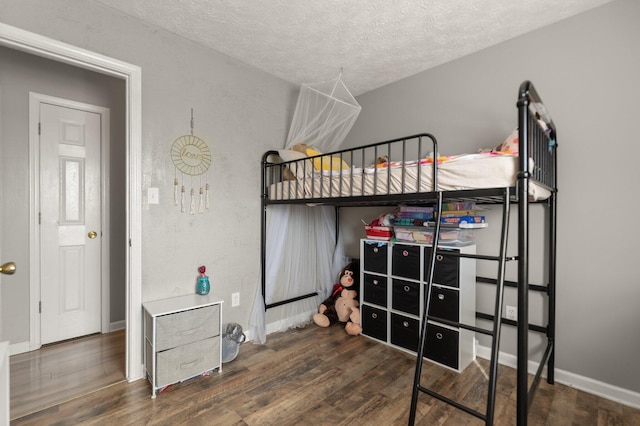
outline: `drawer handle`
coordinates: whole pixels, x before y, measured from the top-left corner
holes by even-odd
[[[198,332],[198,328],[191,328],[193,329],[183,330],[175,333],[176,336],[188,336],[194,334],[197,330]]]
[[[444,259],[443,255],[438,254],[436,257],[437,262],[438,261],[442,261]]]
[[[404,257],[407,257],[409,254],[410,253],[406,250],[405,249],[402,253]]]
[[[202,358],[201,358],[191,361],[185,362],[180,365],[180,368],[183,369],[190,368],[202,361]]]
[[[403,325],[406,329],[407,327],[408,329],[409,325],[408,321],[403,321]]]
[[[379,283],[379,281],[374,279],[373,281],[373,285],[376,285],[376,287]]]
[[[379,250],[378,247],[374,247],[373,249],[373,253],[378,253]]]
[[[376,313],[372,313],[372,315],[371,315],[373,319],[376,319],[377,318],[377,314]]]
[[[443,338],[443,334],[439,332],[437,334],[436,332],[436,337],[438,340],[442,340]]]
[[[445,296],[445,295],[441,293],[440,292],[437,296],[439,300],[444,300]]]
[[[408,292],[412,289],[407,285],[404,286],[404,291],[407,292]]]

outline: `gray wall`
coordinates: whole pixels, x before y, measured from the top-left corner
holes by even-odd
[[[0,100],[0,116],[5,118],[1,127],[2,155],[3,190],[6,194],[3,205],[2,246],[3,259],[15,260],[19,270],[15,275],[3,278],[2,312],[4,317],[2,337],[13,342],[21,342],[29,340],[29,181],[29,91],[110,108],[110,127],[111,145],[110,162],[111,170],[109,183],[111,204],[110,225],[112,249],[110,253],[111,261],[110,321],[114,323],[125,319],[125,261],[123,248],[125,243],[125,185],[124,181],[125,153],[125,92],[124,81],[84,70],[6,48],[0,46],[0,85],[3,89],[3,96]]]
[[[635,186],[640,180],[640,141],[632,131],[640,114],[638,79],[640,68],[638,45],[640,41],[640,3],[634,0],[618,0],[596,9],[358,97],[363,109],[346,143],[352,146],[424,131],[432,132],[438,138],[440,154],[466,153],[497,145],[517,126],[516,104],[517,90],[523,80],[533,81],[557,124],[559,137],[558,289],[557,368],[640,393],[640,369],[636,367],[640,346],[640,289],[636,266],[640,232],[634,217],[640,206]],[[357,239],[365,236],[356,213],[351,212],[352,222],[343,229],[349,234],[349,254],[357,253]],[[489,251],[493,240],[491,225],[499,223],[499,217],[490,211],[490,229],[478,231],[479,247]],[[501,350],[514,353],[514,332],[505,327]],[[531,311],[541,311],[540,300],[532,300]],[[538,253],[539,241],[533,241],[532,253]],[[540,350],[534,339],[533,353]],[[487,302],[481,297],[477,304],[483,305]]]
[[[260,218],[260,158],[264,150],[283,147],[298,87],[182,38],[147,26],[95,3],[70,0],[0,0],[0,21],[7,24],[140,66],[142,70],[142,182],[143,189],[142,234],[142,296],[144,301],[194,292],[198,265],[207,265],[213,291],[225,300],[224,322],[237,322],[247,327],[255,292],[258,287]],[[169,154],[171,145],[175,139],[190,132],[191,107],[194,111],[195,126],[194,133],[208,143],[213,157],[209,178],[211,189],[211,210],[201,215],[191,215],[180,212],[173,204],[174,167]],[[19,298],[5,297],[8,279],[3,281],[3,330],[11,329],[11,344],[28,336],[28,294],[21,293]],[[150,205],[146,203],[147,187],[159,187],[160,205]],[[24,189],[18,194],[11,194],[19,199],[21,211],[27,212],[28,191]],[[230,308],[232,292],[240,292],[240,307]],[[27,111],[11,110],[2,122]],[[26,177],[25,167],[19,171]],[[2,334],[0,341],[10,338]],[[2,87],[3,99],[7,89]],[[5,192],[3,202],[9,199]]]

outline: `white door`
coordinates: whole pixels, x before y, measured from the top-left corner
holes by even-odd
[[[101,114],[42,102],[39,109],[40,119],[40,247],[41,345],[101,331],[101,160]]]

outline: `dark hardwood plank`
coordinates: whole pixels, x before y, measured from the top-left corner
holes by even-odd
[[[311,325],[305,328],[269,335],[265,345],[243,344],[236,360],[223,366],[223,373],[197,377],[174,385],[151,400],[149,382],[142,380],[131,383],[122,382],[13,421],[12,425],[45,425],[106,424],[129,425],[145,424],[190,425],[407,425],[415,357],[362,336],[350,337],[339,327],[321,328]],[[550,385],[542,381],[530,410],[529,425],[640,425],[640,411],[559,384]],[[483,412],[486,407],[488,361],[479,358],[460,374],[425,361],[422,382]],[[420,395],[417,412],[417,425],[483,425],[482,421],[426,395]],[[497,386],[495,425],[513,425],[516,413],[515,370],[500,365]]]

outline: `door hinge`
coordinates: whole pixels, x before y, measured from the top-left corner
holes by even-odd
[[[39,314],[43,313],[42,312],[42,303],[43,302],[39,301]]]
[[[41,225],[41,212],[39,212],[38,215],[38,224]]]
[[[41,135],[41,124],[39,121],[38,126],[38,135]]]

